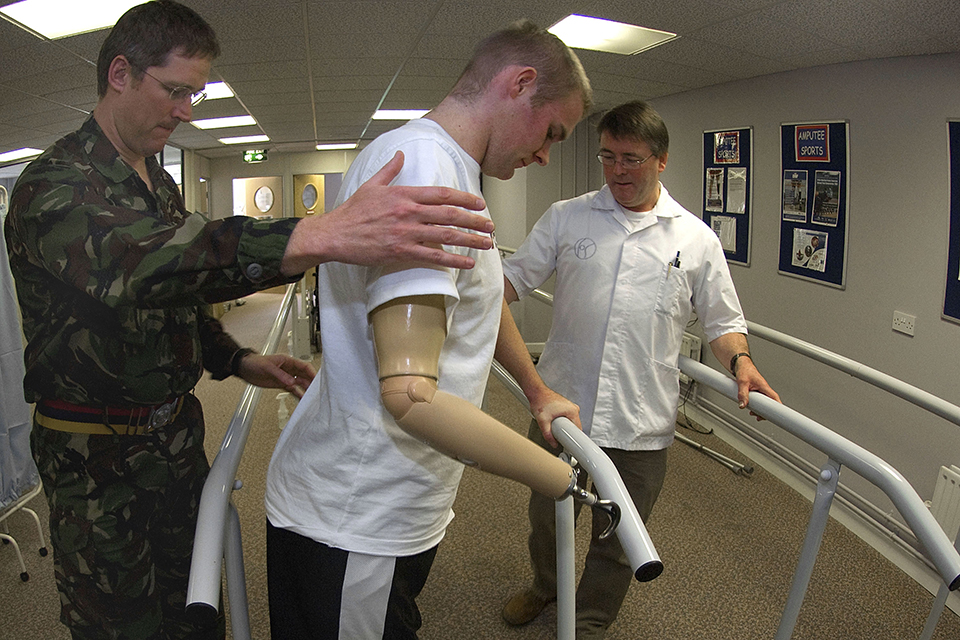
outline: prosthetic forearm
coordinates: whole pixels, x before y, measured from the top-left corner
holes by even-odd
[[[441,296],[417,296],[393,301],[375,309],[371,314],[381,383],[381,395],[385,406],[405,431],[447,455],[488,472],[520,482],[538,492],[553,498],[560,498],[577,493],[576,478],[570,466],[494,419],[467,401],[437,389],[439,355],[445,336],[445,312]]]
[[[436,382],[426,378],[414,376],[387,377],[381,381],[381,393],[384,404],[404,430],[443,453],[482,470],[523,483],[535,491],[553,498],[560,498],[570,494],[576,486],[576,480],[571,466],[486,414],[468,401],[436,389]]]

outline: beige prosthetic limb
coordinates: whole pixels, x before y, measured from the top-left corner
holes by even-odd
[[[576,486],[576,477],[569,465],[502,424],[466,400],[437,389],[439,355],[445,338],[446,319],[442,296],[415,296],[395,300],[378,307],[371,314],[381,385],[381,395],[384,405],[406,432],[447,455],[488,472],[520,482],[540,493],[556,499],[570,495],[590,503],[583,490]]]

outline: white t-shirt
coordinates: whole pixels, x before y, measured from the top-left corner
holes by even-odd
[[[319,307],[323,365],[280,437],[267,474],[266,509],[271,523],[337,548],[374,555],[407,556],[435,547],[453,516],[452,507],[463,465],[406,434],[381,404],[377,365],[367,313],[386,302],[401,296],[439,294],[446,298],[447,334],[439,360],[439,388],[481,406],[499,326],[503,289],[502,272],[498,252],[446,247],[460,253],[469,253],[477,262],[473,269],[416,268],[381,276],[381,269],[331,263],[319,266]],[[424,118],[382,135],[363,150],[346,174],[336,204],[340,204],[400,150],[404,151],[405,165],[393,185],[443,185],[480,195],[480,167],[438,124]]]
[[[672,443],[679,395],[678,359],[684,328],[695,308],[709,341],[729,332],[748,332],[721,246],[715,233],[697,217],[685,210],[662,188],[656,207],[638,220],[629,220],[606,186],[600,190],[554,204],[539,220],[517,252],[504,261],[504,272],[521,298],[540,286],[556,270],[553,323],[537,369],[548,386],[578,403],[583,430],[600,446],[629,450],[658,450]],[[679,255],[679,268],[669,265]]]

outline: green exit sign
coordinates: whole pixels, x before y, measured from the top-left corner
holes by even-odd
[[[263,162],[267,160],[267,150],[245,150],[243,157],[243,161],[247,163],[256,163]]]

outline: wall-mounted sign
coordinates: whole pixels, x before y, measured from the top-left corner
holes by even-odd
[[[265,162],[267,159],[267,151],[262,149],[258,150],[245,150],[243,156],[243,161],[247,163],[254,163]]]
[[[808,125],[795,125],[795,139],[796,162],[809,162],[830,163],[830,139],[829,124],[812,124]]]

